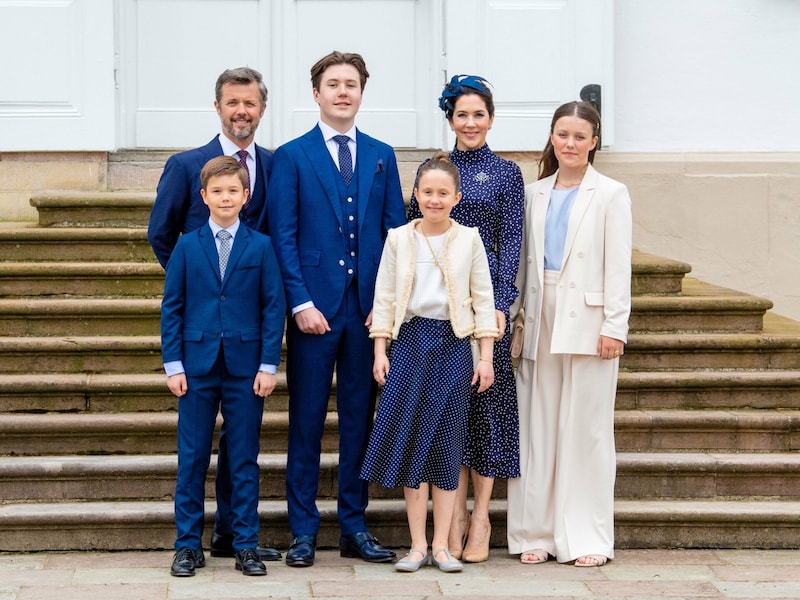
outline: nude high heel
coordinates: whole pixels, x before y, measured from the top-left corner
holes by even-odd
[[[489,554],[489,546],[491,534],[491,523],[487,521],[485,530],[479,532],[476,528],[471,526],[471,534],[465,547],[461,557],[464,562],[474,563],[487,561]]]

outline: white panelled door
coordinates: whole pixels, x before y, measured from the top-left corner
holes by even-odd
[[[0,5],[0,71],[3,81],[0,91],[0,151],[108,150],[115,146],[114,4],[106,0],[54,0],[35,2],[27,0],[4,0]]]
[[[581,87],[590,83],[603,85],[604,143],[612,142],[613,0],[118,0],[121,108],[118,147],[188,147],[203,144],[220,129],[213,107],[215,79],[224,68],[247,65],[262,71],[270,92],[267,110],[257,136],[258,143],[272,148],[307,131],[317,121],[318,109],[312,98],[309,70],[315,61],[333,49],[362,53],[370,73],[357,123],[362,130],[398,148],[448,148],[454,143],[437,102],[443,83],[453,74],[464,72],[484,75],[495,87],[497,118],[489,141],[494,150],[539,150],[544,144],[552,112],[560,103],[577,98]]]
[[[492,83],[497,115],[488,141],[494,150],[541,150],[546,144],[552,112],[562,103],[579,99],[580,90],[587,84],[598,84],[602,87],[603,145],[609,145],[613,139],[613,0],[446,0],[444,17],[447,78],[460,73],[481,75]],[[455,142],[452,134],[448,131],[448,148]]]

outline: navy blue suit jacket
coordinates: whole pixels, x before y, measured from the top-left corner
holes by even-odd
[[[162,307],[161,326],[163,363],[181,360],[187,376],[201,376],[209,373],[223,346],[226,368],[235,377],[255,377],[260,364],[279,365],[285,319],[285,301],[280,273],[273,248],[269,237],[240,225],[231,250],[224,281],[220,281],[218,253],[212,231],[207,222],[204,226],[180,237],[167,267]]]
[[[151,211],[148,228],[148,240],[159,262],[165,267],[180,235],[197,229],[208,221],[209,211],[200,194],[201,185],[200,172],[207,161],[223,154],[218,135],[206,145],[173,155],[167,160],[157,188],[157,195]],[[256,184],[246,210],[240,216],[241,221],[250,228],[257,229],[265,208],[266,192],[272,165],[272,152],[256,145],[256,161],[257,169]],[[257,230],[266,233],[266,228]]]
[[[268,226],[281,267],[289,309],[309,301],[329,319],[336,313],[343,299],[347,282],[346,263],[347,242],[336,177],[339,177],[319,127],[315,126],[311,131],[279,147],[274,154],[267,203]],[[375,280],[387,230],[407,222],[397,166],[393,148],[357,130],[356,168],[358,197],[357,217],[358,235],[357,272],[360,309],[366,317],[372,307]]]

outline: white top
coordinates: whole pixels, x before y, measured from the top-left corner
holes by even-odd
[[[449,320],[448,297],[444,279],[440,268],[436,266],[430,249],[424,235],[415,230],[414,235],[416,250],[415,276],[406,316],[406,321],[415,316],[432,319]],[[429,236],[427,239],[436,254],[436,258],[442,266],[441,256],[445,241],[445,233],[434,236]]]

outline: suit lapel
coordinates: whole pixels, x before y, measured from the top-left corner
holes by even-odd
[[[533,210],[532,218],[534,235],[535,253],[537,264],[537,272],[542,273],[544,269],[544,242],[545,226],[547,210],[549,205],[550,195],[554,185],[556,176],[552,175],[542,181],[542,185],[537,192],[533,203],[532,212]]]
[[[219,267],[219,257],[214,238],[210,227],[207,222],[199,229],[198,234],[199,241],[204,254],[209,263],[210,267],[217,277],[218,282],[221,282]]]
[[[590,164],[581,183],[574,203],[569,218],[564,247],[564,256],[562,265],[566,264],[578,230],[581,222],[585,215],[590,205],[597,184],[598,174]]]
[[[379,168],[383,168],[383,163],[379,161],[377,149],[373,141],[367,136],[363,135],[357,128],[356,133],[357,143],[356,166],[358,197],[358,220],[359,226],[364,223],[364,217],[370,196],[370,193],[376,172]]]
[[[310,163],[338,219],[340,226],[344,224],[338,193],[337,183],[335,178],[336,170],[320,129],[318,125],[300,139],[300,144]]]

